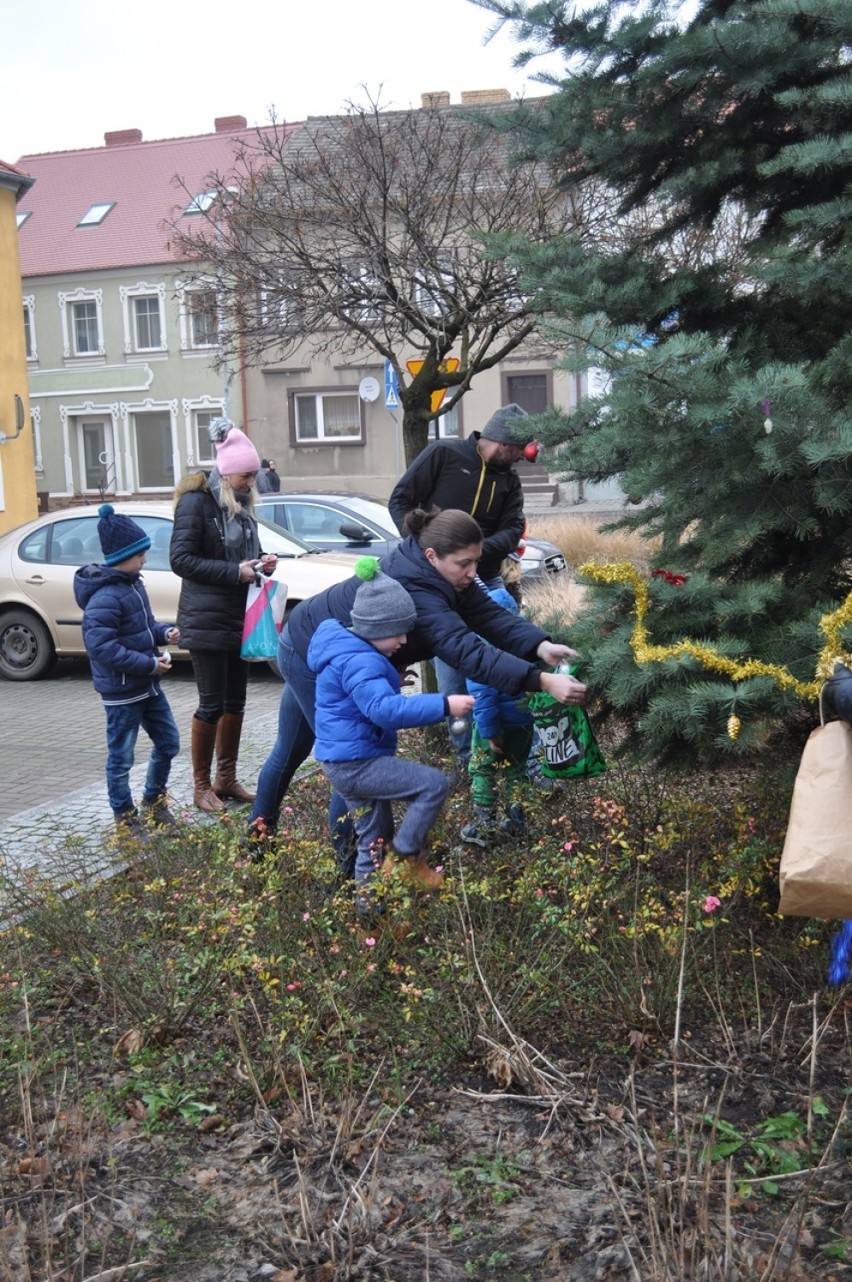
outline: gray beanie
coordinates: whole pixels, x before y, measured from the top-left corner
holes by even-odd
[[[510,403],[496,411],[487,422],[481,433],[482,438],[500,443],[523,447],[534,439],[534,433],[521,421],[529,418],[528,412],[515,403]]]
[[[351,612],[351,631],[365,640],[380,639],[405,634],[414,626],[417,617],[414,603],[409,593],[400,583],[381,572],[377,558],[364,556],[355,563],[355,575],[364,580],[356,593]]]

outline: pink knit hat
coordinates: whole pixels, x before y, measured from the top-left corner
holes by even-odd
[[[256,449],[248,437],[229,420],[220,418],[213,421],[210,426],[210,433],[216,448],[216,464],[218,472],[222,476],[258,471],[260,467],[260,458]]]

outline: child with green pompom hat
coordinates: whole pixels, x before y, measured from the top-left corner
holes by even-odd
[[[392,662],[417,618],[412,598],[400,583],[381,572],[377,559],[365,556],[356,562],[355,573],[363,581],[355,596],[349,628],[332,618],[322,621],[308,647],[307,664],[317,675],[314,755],[334,788],[342,795],[353,815],[358,844],[355,872],[356,904],[362,915],[373,916],[380,908],[373,884],[377,873],[398,870],[407,880],[435,891],[442,885],[442,872],[431,868],[425,858],[428,836],[448,793],[449,780],[438,768],[396,757],[398,729],[437,723],[445,717],[468,714],[474,701],[469,695],[420,694],[408,696],[401,694],[402,675]],[[392,805],[393,801],[409,803],[399,827],[395,832]]]

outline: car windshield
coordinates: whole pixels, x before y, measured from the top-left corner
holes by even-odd
[[[261,545],[264,552],[273,553],[278,556],[292,558],[315,554],[317,550],[292,533],[273,523],[259,516],[255,509],[261,536]]]
[[[399,533],[394,524],[387,507],[375,500],[369,499],[356,495],[351,495],[338,500],[349,509],[378,526],[394,538],[399,537]]]

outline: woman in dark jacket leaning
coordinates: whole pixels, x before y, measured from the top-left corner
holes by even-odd
[[[483,537],[477,522],[464,511],[416,510],[406,516],[407,537],[381,562],[382,570],[405,587],[413,599],[417,613],[417,622],[393,660],[399,668],[438,656],[471,679],[515,695],[544,689],[562,703],[584,703],[587,687],[569,675],[544,671],[544,667],[576,653],[566,646],[552,642],[544,631],[498,606],[475,581]],[[310,753],[314,737],[315,677],[306,663],[307,647],[321,621],[333,617],[346,626],[350,625],[352,604],[361,580],[356,576],[298,604],[279,638],[278,663],[286,682],[280,705],[277,740],[259,776],[257,797],[249,819],[249,836],[260,836],[275,830],[283,796],[296,769]],[[332,798],[332,833],[340,815],[340,806]]]
[[[215,419],[209,430],[216,445],[217,465],[208,478],[202,471],[184,478],[177,489],[174,525],[170,549],[170,567],[182,580],[177,619],[183,645],[190,653],[200,700],[192,721],[191,747],[195,805],[208,813],[224,809],[224,797],[249,802],[256,796],[237,781],[236,770],[247,689],[248,663],[239,657],[248,585],[254,580],[258,561],[264,574],[272,574],[278,558],[261,552],[257,523],[252,513],[252,489],[261,461],[251,441],[227,419]],[[211,768],[215,751],[217,766],[215,778],[211,785]]]

